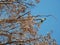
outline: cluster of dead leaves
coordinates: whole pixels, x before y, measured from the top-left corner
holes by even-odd
[[[29,39],[26,39],[24,40],[22,39],[24,37],[25,39],[26,36],[25,33],[28,33],[30,34],[34,37],[37,35],[37,32],[36,29],[34,28],[34,25],[38,26],[39,27],[43,21],[44,22],[44,20],[46,20],[46,18],[42,18],[42,19],[40,18],[40,19],[36,19],[36,17],[39,17],[37,16],[35,17],[31,15],[29,12],[28,13],[26,13],[27,16],[25,16],[25,14],[23,16],[20,16],[20,13],[25,13],[26,10],[26,5],[20,4],[18,6],[14,4],[7,4],[7,5],[4,5],[8,7],[7,12],[11,14],[11,16],[8,19],[2,19],[2,20],[0,20],[0,24],[2,24],[3,27],[7,28],[8,27],[11,28],[11,30],[16,28],[15,25],[13,23],[19,23],[20,26],[20,29],[19,30],[22,30],[23,32],[20,32],[19,33],[16,31],[16,32],[13,32],[8,34],[6,31],[4,32],[4,31],[0,31],[0,36],[4,35],[5,36],[9,38],[8,42],[5,43],[5,44],[0,44],[1,45],[11,44],[11,43],[14,43],[17,44],[17,43],[20,43],[21,45],[22,45],[23,43],[26,43],[27,44],[28,43],[34,42],[34,45],[49,45],[49,43],[48,42],[47,43],[45,39],[47,38],[47,40],[51,39],[50,35],[48,34],[48,36],[46,36],[44,38],[45,41],[40,42],[38,41],[40,38],[37,37],[37,38],[29,38]],[[10,27],[8,26],[6,27],[5,23],[8,23],[8,24],[10,23],[10,24],[12,24]],[[19,36],[18,37],[19,37],[19,39],[16,39],[16,37],[13,34],[18,34]],[[40,2],[40,0],[35,0],[36,1],[36,3],[39,3]],[[3,4],[0,4],[0,10],[3,5]],[[15,41],[12,41],[13,39],[16,39]],[[56,45],[56,43],[54,43],[53,45]],[[11,1],[14,2],[15,0],[12,1],[12,0],[10,0]],[[32,5],[32,3],[28,5]],[[18,7],[18,10],[16,8]],[[18,20],[17,17],[19,17]],[[39,22],[36,21],[39,20]],[[14,13],[16,13],[14,14]],[[12,8],[11,7],[12,7]],[[11,9],[10,8],[11,8]],[[19,16],[20,16],[20,17]],[[25,17],[24,16],[25,16]],[[9,29],[8,29],[9,30]],[[5,33],[5,34],[4,34]],[[41,39],[42,40],[42,39]],[[35,41],[35,42],[34,42]],[[21,44],[22,43],[22,44]]]

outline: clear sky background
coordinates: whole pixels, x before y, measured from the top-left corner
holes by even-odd
[[[54,16],[54,17],[51,16],[46,18],[48,19],[41,25],[39,33],[43,34],[44,35],[48,33],[46,32],[50,32],[52,29],[53,31],[52,35],[51,33],[52,38],[55,38],[58,44],[59,45],[60,45],[60,0],[41,0],[39,4],[36,4],[38,5],[34,8],[32,8],[32,14],[35,15],[39,14],[42,15],[49,15],[50,14]],[[4,17],[4,16],[3,15],[3,17]]]
[[[53,30],[53,33],[51,34],[53,38],[55,38],[58,44],[58,45],[60,45],[60,0],[41,0],[40,3],[34,9],[32,9],[32,11],[35,16],[36,14],[47,15],[50,14],[53,15],[54,17],[51,16],[47,18],[47,20],[42,24],[40,28],[40,32],[39,33],[43,34],[43,35],[47,34],[47,32],[50,32],[50,30]],[[56,17],[54,18],[54,17]]]

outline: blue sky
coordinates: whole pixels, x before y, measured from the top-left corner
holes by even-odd
[[[32,11],[34,15],[41,14],[41,15],[47,15],[50,14],[53,15],[54,17],[51,16],[47,18],[47,20],[41,25],[41,27],[40,27],[40,32],[39,33],[43,34],[44,36],[47,32],[50,32],[50,30],[53,30],[53,33],[51,34],[53,38],[55,38],[57,40],[58,45],[60,45],[60,0],[41,0],[39,4],[37,4],[37,6],[34,9],[32,9]],[[54,17],[56,17],[54,18]]]
[[[39,33],[43,34],[44,35],[47,34],[47,32],[50,32],[51,30],[53,30],[53,33],[51,34],[53,38],[55,38],[57,40],[58,45],[60,45],[60,28],[59,27],[60,27],[60,0],[41,0],[40,3],[36,5],[36,7],[32,8],[32,13],[34,15],[40,14],[40,15],[48,15],[50,14],[53,15],[54,17],[51,16],[47,18],[47,20],[41,25]],[[3,17],[4,17],[4,16]],[[54,18],[55,17],[55,18]]]

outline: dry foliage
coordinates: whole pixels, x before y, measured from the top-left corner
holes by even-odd
[[[33,0],[31,0],[32,1],[28,0],[19,0],[21,1],[18,0],[14,1],[16,0],[11,0],[9,1],[5,2],[7,1],[3,1],[3,3],[0,3],[0,16],[5,15],[3,16],[7,15],[8,18],[6,18],[0,19],[0,37],[2,37],[2,41],[0,38],[0,45],[8,45],[6,44],[15,45],[50,45],[48,44],[53,45],[57,45],[55,40],[52,39],[49,32],[48,34],[46,35],[48,36],[38,36],[37,37],[38,33],[35,27],[33,26],[38,26],[36,27],[40,28],[40,25],[47,19],[45,18],[41,18],[40,19],[41,15],[33,16],[28,9],[30,8],[28,7],[31,7],[35,5],[33,2]],[[41,0],[34,0],[35,1],[37,2],[35,3],[39,3],[40,1]],[[7,39],[3,38],[5,37],[9,38]],[[2,13],[7,12],[4,14]],[[27,3],[27,1],[28,1],[28,2]],[[12,3],[9,3],[10,2]],[[38,19],[38,17],[39,17],[39,18]],[[6,40],[7,40],[7,41],[6,42]]]

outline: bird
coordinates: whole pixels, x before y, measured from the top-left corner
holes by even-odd
[[[38,27],[40,27],[40,26],[46,19],[47,18],[42,18],[40,22],[38,23],[37,24]]]

